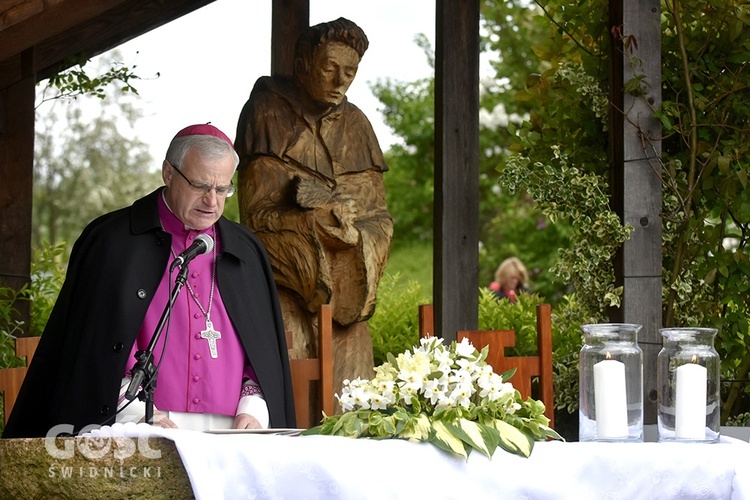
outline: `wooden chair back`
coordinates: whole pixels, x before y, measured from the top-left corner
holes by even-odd
[[[26,358],[26,366],[15,368],[0,369],[0,392],[3,396],[3,421],[6,425],[13,408],[25,376],[41,337],[18,337],[15,342],[15,352],[18,357]]]
[[[420,338],[426,338],[431,337],[435,334],[434,325],[434,319],[433,304],[424,304],[419,306],[418,311],[418,317]]]
[[[322,412],[329,416],[334,414],[333,348],[333,327],[331,307],[328,303],[320,306],[318,314],[318,357],[305,359],[289,359],[294,396],[296,416],[296,427],[307,429],[319,424],[322,419]],[[286,337],[289,350],[293,346],[292,333],[288,331]]]
[[[479,350],[489,345],[487,362],[491,365],[496,373],[501,374],[515,367],[516,371],[510,381],[525,399],[532,396],[532,379],[538,379],[538,397],[545,405],[545,415],[550,419],[550,427],[554,427],[554,404],[552,348],[551,309],[550,304],[539,304],[536,310],[538,356],[505,356],[505,348],[514,347],[516,342],[514,330],[458,331],[457,338],[459,342],[466,337]],[[420,337],[424,338],[434,336],[434,322],[433,305],[428,304],[419,306]]]

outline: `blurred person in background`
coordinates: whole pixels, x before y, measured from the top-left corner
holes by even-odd
[[[526,268],[522,262],[517,257],[511,257],[506,259],[500,264],[495,273],[495,280],[490,284],[490,288],[498,300],[502,299],[506,299],[513,303],[517,303],[517,297],[519,293],[530,293],[528,286],[528,273]]]

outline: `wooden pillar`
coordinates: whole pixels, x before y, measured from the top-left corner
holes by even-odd
[[[0,256],[0,285],[18,289],[30,281],[32,201],[34,146],[34,113],[36,80],[33,71],[33,48],[22,54],[23,77],[18,82],[0,90]],[[21,316],[21,320],[28,324],[28,304],[22,301],[18,306]]]
[[[661,107],[661,59],[660,0],[610,0],[610,28],[635,42],[625,47],[619,37],[613,37],[611,80],[612,117],[611,138],[613,163],[611,184],[613,209],[620,215],[622,221],[634,227],[634,231],[615,260],[615,270],[618,283],[624,287],[623,305],[621,309],[612,311],[611,319],[618,322],[637,323],[643,326],[638,339],[644,354],[644,415],[646,424],[656,424],[657,410],[656,357],[663,344],[658,330],[662,325],[662,277],[661,184],[657,175],[660,171],[658,159],[661,155],[661,123],[652,115],[651,106],[657,109]],[[645,75],[643,87],[646,96],[636,97],[623,92],[624,84],[637,75]]]
[[[478,302],[479,156],[479,0],[437,0],[436,6],[435,142],[434,282],[435,326],[437,334],[448,340],[455,340],[457,330],[470,330],[478,328]]]
[[[309,26],[309,0],[273,0],[272,9],[272,16],[271,67],[272,75],[284,75],[291,76],[293,72],[294,46],[298,35]]]

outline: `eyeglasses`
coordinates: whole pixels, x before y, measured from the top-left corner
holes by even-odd
[[[211,190],[215,190],[217,196],[230,197],[237,191],[234,185],[222,186],[213,186],[205,183],[192,181],[185,176],[177,166],[170,163],[174,170],[180,174],[180,176],[188,182],[192,189],[204,195],[209,194]]]

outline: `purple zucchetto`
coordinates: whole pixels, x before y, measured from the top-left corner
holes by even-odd
[[[177,133],[174,138],[193,135],[209,135],[217,137],[225,141],[234,149],[231,139],[219,129],[209,123],[205,124],[198,124],[189,126],[184,128]]]

